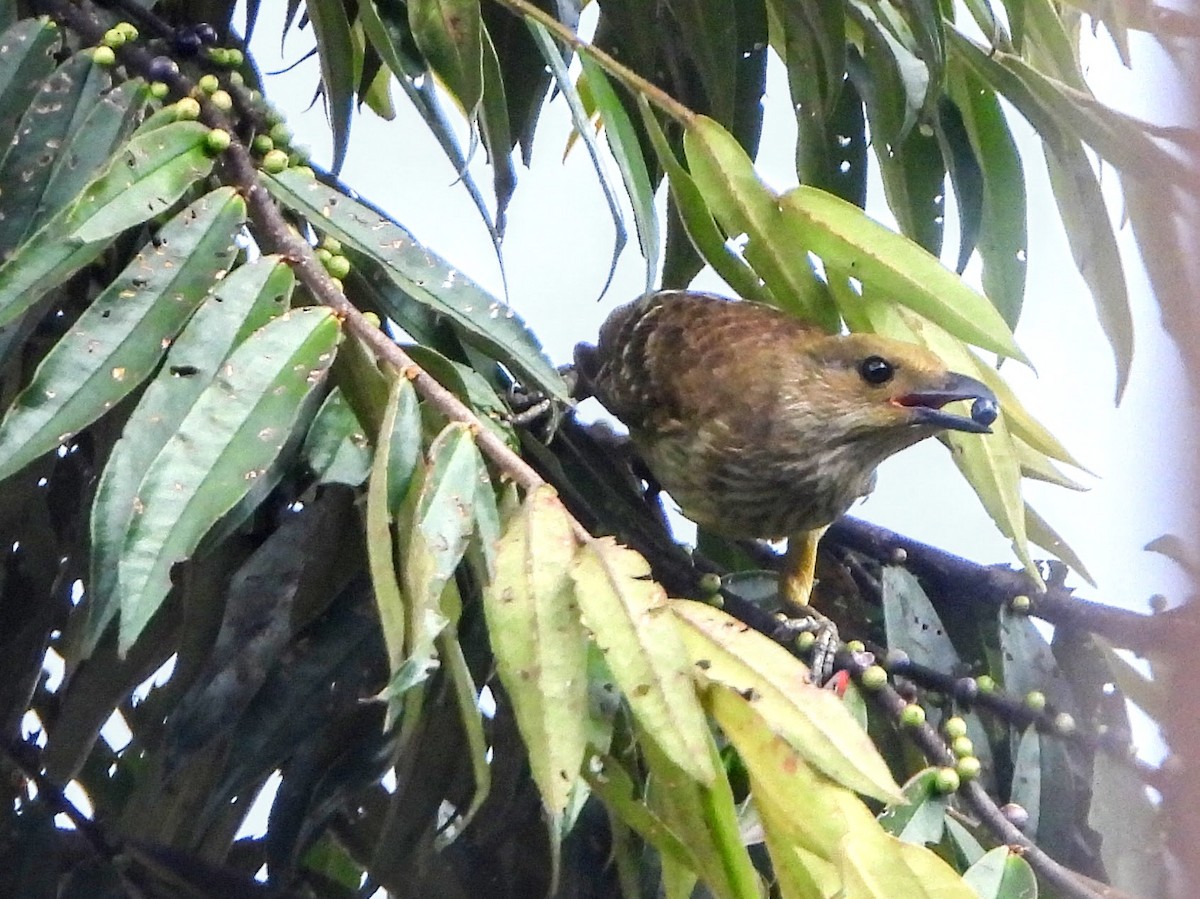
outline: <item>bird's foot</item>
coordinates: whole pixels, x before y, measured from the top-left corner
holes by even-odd
[[[562,406],[540,391],[529,390],[519,385],[515,385],[509,389],[506,397],[511,413],[507,418],[512,425],[537,433],[546,443],[554,436],[563,412]],[[573,395],[576,388],[576,378],[572,366],[564,366],[559,370],[568,386],[568,392]]]
[[[833,673],[834,657],[840,645],[840,639],[837,626],[833,621],[810,607],[799,616],[784,618],[772,636],[776,641],[791,643],[802,634],[814,634],[815,640],[811,647],[810,670],[813,681],[819,686],[825,684]]]

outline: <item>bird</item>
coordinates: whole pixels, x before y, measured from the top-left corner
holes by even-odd
[[[940,358],[924,347],[869,333],[832,334],[770,305],[687,290],[663,290],[645,295],[612,311],[601,327],[596,345],[580,343],[573,354],[578,396],[592,395],[627,427],[632,445],[651,475],[693,522],[712,533],[738,539],[788,540],[780,582],[780,598],[795,611],[806,610],[814,587],[817,543],[828,526],[873,489],[877,465],[894,453],[946,430],[986,434],[1000,412],[994,392],[978,380],[949,370]],[[948,403],[974,401],[967,415],[946,410]]]

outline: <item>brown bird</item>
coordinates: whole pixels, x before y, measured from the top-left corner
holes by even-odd
[[[585,396],[590,391],[628,427],[632,442],[651,473],[691,520],[710,531],[735,538],[789,539],[780,593],[793,606],[806,606],[813,587],[817,542],[827,526],[873,488],[875,468],[890,455],[945,429],[987,434],[999,408],[992,391],[975,379],[948,371],[939,358],[922,347],[870,334],[832,335],[763,304],[686,291],[665,291],[645,296],[614,311],[602,326],[597,346],[578,345],[574,362]],[[975,400],[970,417],[943,411],[945,405],[958,400]]]

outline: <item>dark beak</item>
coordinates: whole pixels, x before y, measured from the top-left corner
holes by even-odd
[[[940,385],[898,397],[895,402],[902,406],[913,409],[913,423],[973,433],[990,433],[990,424],[994,422],[998,414],[999,404],[991,390],[978,380],[952,372],[946,375]],[[974,400],[969,417],[952,414],[941,410],[946,404],[962,400]]]

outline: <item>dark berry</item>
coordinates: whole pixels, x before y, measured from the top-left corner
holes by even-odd
[[[997,419],[999,412],[999,408],[996,400],[979,397],[975,400],[971,409],[971,417],[976,423],[987,426],[991,425]]]
[[[216,44],[219,38],[217,31],[210,23],[200,23],[194,29],[195,33],[202,43],[210,46]]]
[[[185,28],[177,31],[174,37],[173,44],[174,48],[180,55],[189,57],[197,54],[202,46],[202,41],[196,30],[191,28]]]
[[[170,57],[164,56],[158,56],[153,59],[148,66],[147,75],[151,81],[165,81],[178,75],[179,71],[178,65]]]

